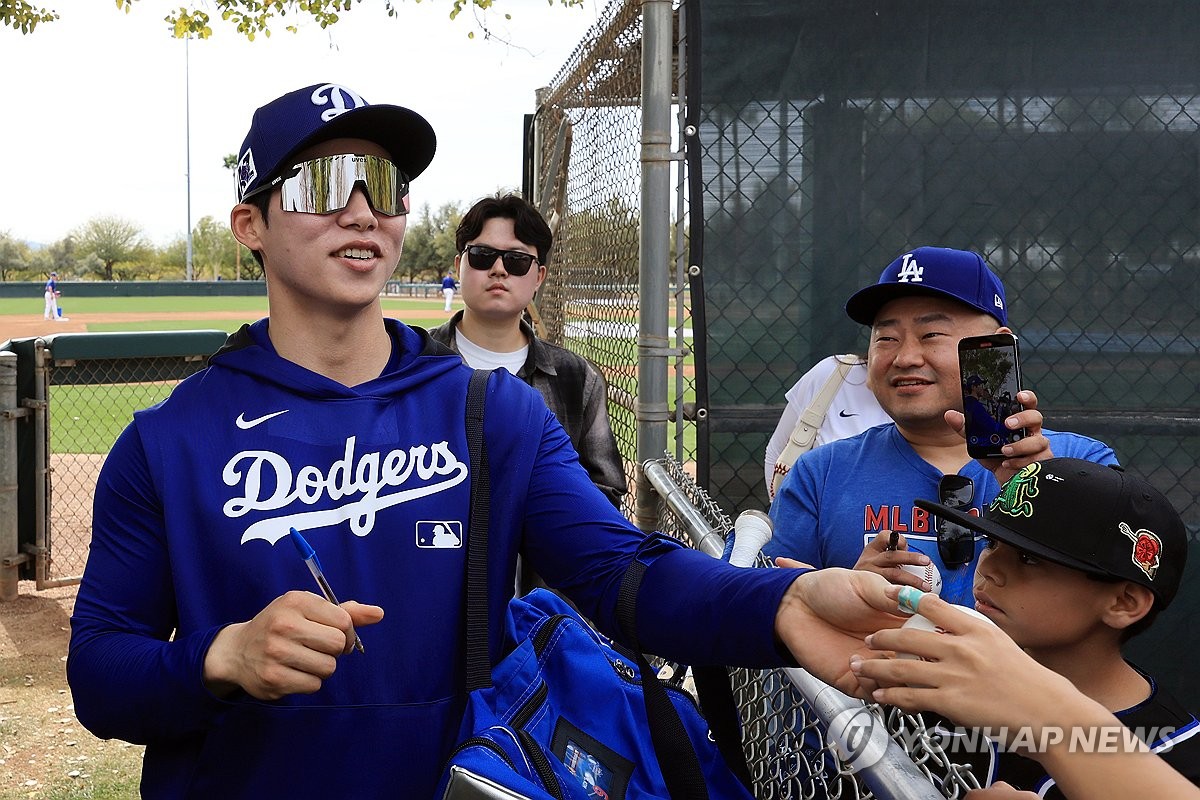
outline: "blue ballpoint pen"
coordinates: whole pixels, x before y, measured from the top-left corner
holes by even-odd
[[[294,543],[326,599],[335,606],[340,604],[324,575],[315,551],[293,526],[290,531]],[[360,653],[366,653],[361,640],[356,631],[354,646]]]

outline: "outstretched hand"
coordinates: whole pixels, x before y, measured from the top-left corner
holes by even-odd
[[[876,702],[899,707],[909,711],[931,710],[966,726],[1018,729],[1037,719],[1044,711],[1045,698],[1075,693],[1070,681],[1037,663],[995,624],[971,616],[933,594],[922,594],[917,611],[945,633],[916,629],[882,630],[868,637],[867,644],[876,651],[869,659],[854,661],[852,667],[868,689],[878,685],[871,696]],[[896,651],[916,655],[920,660],[892,658]],[[899,596],[901,587],[891,587],[886,593],[890,599]]]
[[[204,680],[209,689],[220,696],[227,696],[240,688],[259,700],[275,700],[290,694],[312,694],[335,672],[337,657],[350,652],[355,640],[355,627],[369,625],[383,619],[383,608],[350,601],[337,606],[311,592],[291,591],[277,598],[249,621],[230,625],[221,630],[211,643],[204,662]]]
[[[872,632],[901,625],[904,619],[899,613],[896,601],[885,593],[890,584],[879,575],[871,572],[838,568],[825,568],[803,573],[790,585],[781,602],[775,621],[776,634],[803,667],[820,679],[849,694],[865,695],[850,667],[850,655],[864,656],[870,653],[863,639]]]

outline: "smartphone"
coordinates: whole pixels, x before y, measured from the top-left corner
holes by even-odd
[[[1015,398],[1021,387],[1017,336],[1010,333],[999,333],[963,338],[959,343],[958,348],[966,440],[969,455],[974,458],[1002,457],[1001,447],[1017,441],[1028,435],[1025,429],[1009,430],[1004,425],[1005,418],[1024,409]]]

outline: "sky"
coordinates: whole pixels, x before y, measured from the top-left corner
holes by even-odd
[[[548,85],[604,10],[604,0],[590,0],[570,8],[540,0],[499,0],[490,12],[467,11],[450,21],[451,0],[394,0],[397,16],[389,19],[380,0],[364,0],[326,30],[308,21],[293,35],[277,19],[268,38],[260,34],[252,43],[199,2],[213,16],[210,40],[175,40],[163,17],[181,2],[138,0],[128,15],[109,0],[37,0],[60,14],[58,22],[40,24],[31,35],[0,27],[0,71],[8,86],[0,113],[0,152],[8,159],[0,175],[0,232],[31,243],[50,244],[98,216],[116,216],[136,224],[153,244],[162,246],[186,236],[190,210],[191,225],[208,215],[225,224],[234,201],[234,175],[224,167],[224,156],[237,152],[256,108],[285,92],[320,82],[342,83],[369,101],[411,107],[429,120],[438,136],[438,152],[430,168],[412,183],[412,209],[469,203],[500,188],[519,188],[522,115],[535,111],[535,89]],[[479,23],[481,18],[498,37],[485,39]]]

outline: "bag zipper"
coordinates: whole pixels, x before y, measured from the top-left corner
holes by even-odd
[[[501,758],[510,769],[516,770],[516,766],[500,745],[488,738],[481,736],[472,736],[456,745],[447,758],[447,766],[458,755],[465,750],[474,747],[480,747],[490,750]]]

